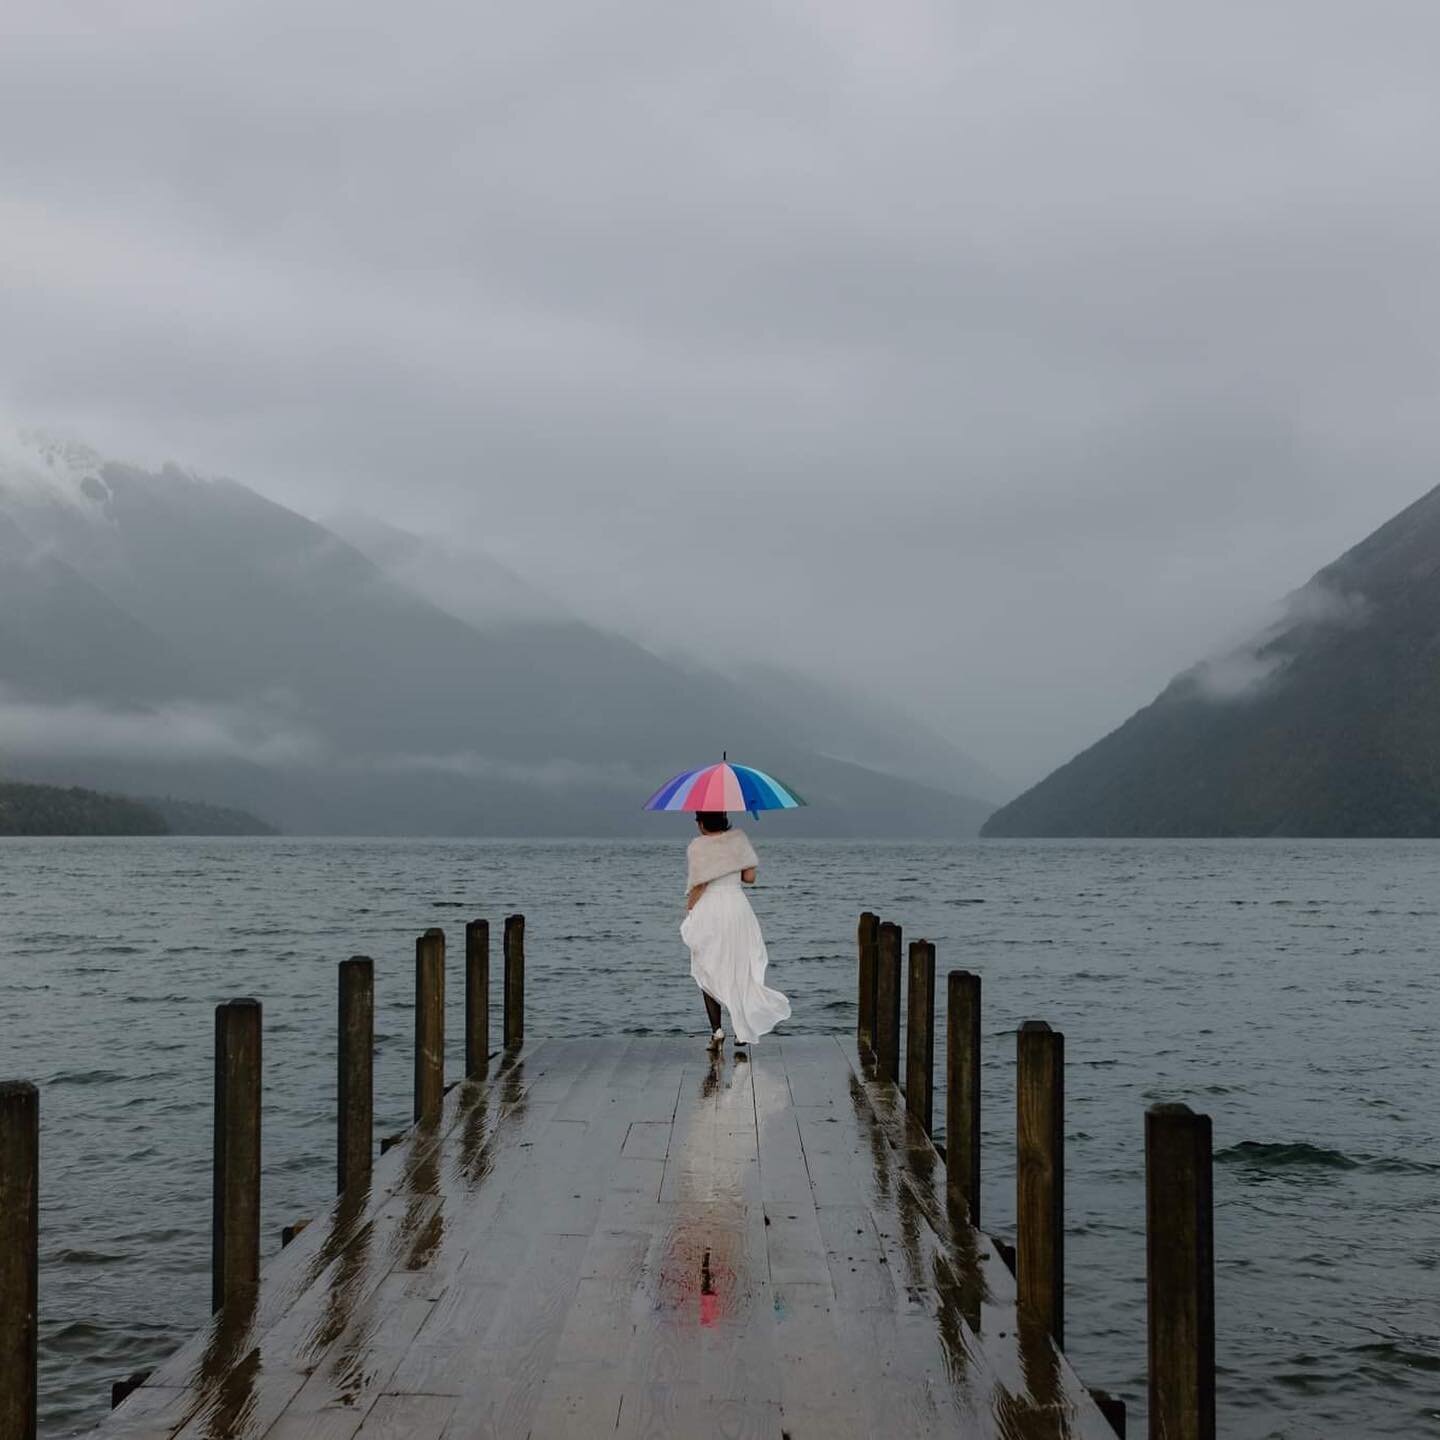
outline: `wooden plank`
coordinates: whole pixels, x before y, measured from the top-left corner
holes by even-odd
[[[1110,1440],[1104,1420],[1042,1328],[1018,1323],[1013,1279],[949,1195],[937,1153],[894,1085],[870,1080],[865,1065],[830,1037],[794,1037],[758,1047],[749,1061],[709,1060],[687,1041],[556,1042],[532,1065],[525,1053],[502,1056],[492,1078],[455,1087],[437,1124],[419,1129],[377,1166],[371,1195],[338,1204],[276,1260],[249,1311],[230,1305],[207,1330],[200,1351],[130,1397],[103,1432],[153,1440],[298,1440],[471,1437],[712,1436],[855,1440],[877,1434]]]
[[[393,1379],[394,1388],[465,1394],[468,1386],[483,1380],[488,1399],[472,1394],[465,1414],[479,1405],[487,1424],[500,1424],[507,1410],[530,1408],[533,1397],[516,1391],[509,1376],[484,1368],[485,1347],[494,1347],[502,1325],[515,1315],[515,1288],[536,1265],[550,1264],[548,1257],[572,1248],[558,1238],[577,1224],[592,1226],[599,1211],[599,1198],[616,1163],[626,1128],[624,1094],[643,1081],[645,1066],[627,1063],[629,1044],[568,1047],[586,1059],[564,1097],[553,1103],[553,1114],[543,1135],[509,1176],[501,1194],[512,1196],[493,1211],[493,1221],[477,1226],[472,1216],[464,1240],[470,1248],[462,1267],[448,1284],[432,1317]],[[585,1240],[584,1229],[566,1239]],[[562,1115],[595,1117],[562,1120]]]
[[[142,1391],[181,1390],[184,1428],[192,1434],[217,1425],[237,1427],[239,1415],[247,1416],[248,1434],[261,1418],[275,1419],[307,1377],[293,1362],[296,1355],[312,1367],[345,1334],[348,1315],[413,1247],[438,1205],[438,1196],[425,1194],[426,1185],[439,1175],[438,1150],[478,1097],[457,1091],[447,1098],[444,1122],[437,1129],[418,1131],[376,1166],[370,1191],[349,1192],[266,1267],[257,1305],[227,1308],[158,1370]],[[132,1399],[117,1410],[107,1434],[149,1434],[149,1423]],[[519,1061],[501,1079],[509,1103],[496,1108],[501,1117],[523,1106],[527,1079]],[[530,1074],[544,1075],[544,1056],[535,1055]],[[259,1387],[252,1370],[265,1378]]]
[[[825,1256],[836,1305],[847,1310],[877,1310],[892,1314],[897,1306],[893,1268],[888,1262],[872,1211],[867,1206],[856,1204],[823,1206],[816,1211],[817,1222],[825,1247]]]
[[[382,1395],[372,1408],[356,1435],[356,1440],[440,1440],[455,1413],[457,1402],[453,1397],[425,1395]]]
[[[564,1235],[547,1237],[531,1253],[505,1293],[496,1318],[472,1353],[471,1372],[447,1434],[504,1438],[528,1435],[545,1381],[563,1333],[565,1318],[578,1290],[580,1265],[589,1237]]]

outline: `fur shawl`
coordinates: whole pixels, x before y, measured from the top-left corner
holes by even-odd
[[[711,882],[724,876],[758,866],[758,858],[748,837],[743,831],[731,830],[717,834],[696,836],[690,843],[687,850],[688,888]]]

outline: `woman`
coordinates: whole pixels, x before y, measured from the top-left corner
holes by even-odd
[[[720,1006],[729,1010],[737,1049],[759,1039],[792,1014],[786,996],[763,985],[768,959],[761,928],[741,886],[756,881],[758,858],[745,833],[732,830],[724,812],[701,812],[695,815],[700,833],[688,846],[688,882],[687,913],[680,934],[691,950],[692,974],[702,992],[712,1035],[710,1049],[719,1052],[725,1041]]]

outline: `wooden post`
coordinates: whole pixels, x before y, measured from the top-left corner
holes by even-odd
[[[1018,1031],[1017,1114],[1017,1292],[1020,1306],[1046,1327],[1058,1347],[1063,1348],[1064,1340],[1064,1083],[1064,1036],[1041,1021],[1026,1021]]]
[[[474,919],[466,925],[465,1058],[465,1073],[467,1077],[480,1077],[486,1073],[489,1053],[489,1030],[490,940],[488,919]]]
[[[966,971],[950,971],[947,980],[946,1109],[946,1151],[947,1185],[951,1195],[965,1201],[971,1226],[980,1225],[981,1160],[980,1155],[981,1117],[981,978]]]
[[[148,1369],[134,1372],[123,1380],[112,1382],[111,1393],[111,1410],[115,1409],[148,1380],[152,1372]]]
[[[504,1044],[507,1049],[518,1048],[524,1043],[524,991],[525,969],[524,944],[525,917],[521,914],[506,916],[504,931]]]
[[[259,1283],[260,1240],[262,1007],[256,999],[240,998],[216,1007],[213,1219],[212,1228],[212,1310],[219,1311],[232,1297]]]
[[[8,1440],[33,1440],[37,1432],[39,1145],[39,1094],[29,1081],[0,1082],[0,1436]]]
[[[876,995],[876,1023],[874,1051],[878,1078],[899,1083],[902,928],[893,922],[884,922],[879,926]]]
[[[1212,1172],[1211,1120],[1180,1103],[1151,1106],[1146,1115],[1147,1283],[1149,1357],[1149,1433],[1153,1440],[1215,1440],[1215,1393]]]
[[[1125,1401],[1101,1389],[1091,1388],[1089,1393],[1096,1406],[1109,1424],[1119,1440],[1126,1440],[1127,1430],[1127,1409]]]
[[[857,1040],[861,1052],[873,1051],[875,1041],[879,916],[867,911],[861,915],[858,928],[858,997]]]
[[[443,930],[431,928],[417,939],[415,969],[415,1033],[413,1118],[417,1122],[437,1119],[442,1111],[444,1088],[445,939]]]
[[[933,1114],[935,946],[927,941],[913,941],[909,950],[909,978],[906,1046],[906,1107],[930,1135],[933,1128]]]
[[[371,1177],[373,1146],[374,965],[370,958],[357,956],[340,963],[338,970],[339,1020],[337,1134],[337,1191],[342,1193],[351,1185],[367,1186]]]

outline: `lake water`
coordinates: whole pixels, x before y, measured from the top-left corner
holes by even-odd
[[[1083,1378],[1130,1401],[1132,1433],[1144,1433],[1143,1110],[1157,1099],[1183,1099],[1214,1117],[1220,1432],[1234,1439],[1440,1435],[1440,1057],[1434,952],[1440,906],[1440,845],[1417,843],[784,843],[781,819],[756,826],[764,867],[754,900],[772,949],[771,981],[792,996],[795,1031],[853,1030],[856,916],[871,907],[938,944],[940,971],[965,966],[985,977],[986,1228],[1008,1234],[1013,1220],[1013,1030],[1024,1018],[1044,1018],[1067,1034],[1067,1349]],[[102,1418],[111,1381],[163,1358],[208,1315],[213,1004],[246,993],[265,1002],[265,1239],[275,1249],[280,1225],[325,1206],[333,1186],[334,964],[354,952],[377,959],[377,1131],[390,1134],[408,1122],[414,934],[439,924],[452,936],[449,1035],[459,1041],[462,1000],[458,961],[466,918],[527,913],[527,1034],[693,1033],[702,1046],[705,1020],[677,935],[685,827],[655,844],[302,840],[0,841],[0,1078],[29,1077],[42,1085],[41,1430],[65,1436]]]

